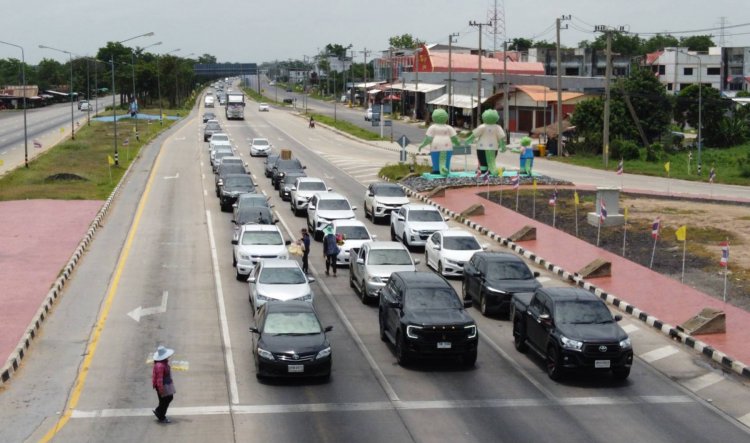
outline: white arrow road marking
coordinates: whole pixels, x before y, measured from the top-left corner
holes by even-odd
[[[149,315],[158,314],[166,312],[167,307],[168,295],[168,291],[164,291],[163,293],[161,305],[154,307],[144,308],[140,306],[135,309],[127,314],[137,322],[140,322],[141,317],[147,316]]]
[[[179,172],[177,173],[173,176],[165,176],[164,178],[165,180],[170,179],[174,179],[179,178]]]
[[[335,179],[334,178],[334,177],[327,174],[324,174],[324,177],[329,180]]]
[[[177,141],[187,140],[186,139],[186,137],[179,137],[174,139]]]

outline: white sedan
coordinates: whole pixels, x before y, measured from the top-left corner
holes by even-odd
[[[427,241],[425,247],[425,261],[428,267],[435,269],[438,273],[444,276],[463,276],[463,266],[475,253],[486,249],[487,245],[480,245],[475,237],[469,232],[459,229],[450,229],[433,233]]]
[[[272,148],[272,146],[269,141],[265,138],[253,138],[251,142],[250,150],[250,154],[252,157],[259,156],[267,156],[269,152]]]
[[[268,104],[266,103],[259,103],[259,107],[258,108],[259,112],[269,112],[270,110],[270,108]]]
[[[334,220],[332,223],[334,234],[341,237],[343,241],[339,246],[340,251],[335,262],[339,266],[348,266],[350,261],[350,250],[353,248],[360,248],[363,243],[375,240],[377,236],[370,233],[365,224],[358,220],[354,219],[348,219],[344,220]]]

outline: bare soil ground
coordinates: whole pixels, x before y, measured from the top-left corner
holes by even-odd
[[[657,216],[661,219],[662,231],[655,248],[653,270],[678,280],[682,278],[683,242],[677,241],[674,233],[681,225],[687,225],[687,235],[684,283],[717,298],[722,298],[724,285],[724,269],[719,266],[721,254],[719,242],[729,239],[730,245],[729,273],[727,280],[727,302],[750,311],[750,211],[750,205],[738,203],[686,199],[674,197],[658,197],[635,194],[621,194],[619,214],[628,208],[628,217],[624,256],[632,261],[648,267],[650,263],[654,244],[650,227]],[[575,209],[573,190],[559,189],[555,215],[554,227],[576,236],[576,217],[578,220],[578,237],[596,245],[598,227],[589,225],[586,220],[586,213],[595,211],[596,192],[579,192],[580,205]],[[533,192],[524,190],[519,193],[518,213],[549,225],[553,225],[553,208],[548,204],[552,190],[545,189],[536,191],[536,208],[532,206]],[[600,235],[600,247],[618,255],[623,255],[623,226],[602,228]],[[516,210],[516,193],[507,189],[503,193],[502,206]],[[500,192],[492,192],[489,199],[500,204]],[[613,208],[608,208],[610,215],[614,214]]]

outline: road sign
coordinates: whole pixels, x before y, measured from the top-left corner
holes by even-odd
[[[410,144],[411,142],[406,135],[402,135],[398,140],[398,142],[401,147],[405,147],[405,146]]]
[[[383,126],[388,127],[392,126],[392,120],[384,120],[383,122]]]
[[[453,150],[453,155],[471,155],[471,145],[461,145],[463,146],[454,147]]]

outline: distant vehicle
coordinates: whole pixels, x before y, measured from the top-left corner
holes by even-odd
[[[306,276],[297,261],[292,259],[282,259],[262,258],[247,280],[250,287],[250,302],[256,311],[268,301],[297,301],[313,303],[314,293],[308,283],[315,282],[314,278]]]
[[[270,81],[269,84],[269,86],[275,86],[276,84],[276,82],[274,81]]]
[[[274,207],[274,205],[269,203],[269,198],[262,194],[256,193],[243,193],[238,196],[237,200],[233,206],[233,219],[236,223],[238,212],[247,207],[266,207],[270,209]]]
[[[443,276],[464,276],[464,264],[470,260],[473,255],[478,252],[486,249],[486,245],[480,245],[476,238],[470,233],[462,229],[451,229],[447,230],[435,232],[427,241],[425,245],[425,264],[434,269]]]
[[[511,311],[514,344],[517,350],[523,353],[530,348],[545,360],[548,377],[557,381],[569,370],[582,369],[604,371],[611,371],[615,379],[624,380],[629,376],[633,360],[633,351],[631,341],[627,333],[616,323],[622,319],[620,315],[613,316],[604,302],[592,293],[584,289],[569,287],[555,287],[553,288],[538,288],[533,294],[521,293],[513,295],[513,307]]]
[[[253,138],[251,142],[250,149],[250,153],[251,157],[260,156],[268,156],[269,152],[272,148],[272,146],[269,141],[265,138]]]
[[[292,88],[288,88],[290,87],[286,88],[286,92],[292,92]]]
[[[290,204],[292,212],[297,216],[301,215],[303,211],[307,211],[307,206],[310,199],[315,193],[320,192],[330,191],[333,189],[328,187],[322,179],[310,177],[300,177],[296,179],[294,186],[291,188],[290,199]]]
[[[371,108],[367,108],[364,118],[365,121],[379,120],[380,118],[379,113],[375,111]]]
[[[250,330],[253,334],[253,352],[257,378],[270,377],[300,377],[315,376],[326,380],[330,378],[332,362],[331,344],[325,334],[333,329],[331,325],[323,328],[312,304],[305,302],[287,301],[289,302],[270,302],[263,305],[258,312],[256,323],[259,327],[251,327]]]
[[[307,223],[308,230],[315,240],[320,241],[323,239],[323,229],[330,224],[333,220],[344,219],[354,219],[356,207],[352,207],[347,199],[343,195],[332,192],[320,192],[313,195],[308,204]]]
[[[221,158],[229,156],[235,156],[235,153],[231,146],[220,145],[210,152],[210,163],[212,167],[212,171],[216,174],[219,161]]]
[[[216,115],[212,112],[207,112],[203,114],[203,122],[204,124],[208,122],[208,120],[216,119]]]
[[[410,202],[404,191],[398,184],[384,182],[382,183],[373,183],[369,185],[364,197],[364,206],[365,218],[369,217],[375,224],[378,220],[387,219],[393,210],[397,210],[402,206]]]
[[[351,256],[350,251],[359,249],[365,242],[373,241],[377,236],[370,233],[365,224],[358,220],[354,219],[348,219],[344,220],[333,220],[332,225],[334,234],[338,238],[342,239],[338,246],[340,251],[336,259],[336,265],[349,267]]]
[[[243,93],[237,93],[234,92],[227,94],[225,113],[226,113],[226,118],[229,120],[233,119],[244,120],[244,116],[245,100]]]
[[[79,102],[78,106],[80,110],[84,112],[88,112],[92,110],[92,108],[91,104],[87,101],[84,100],[84,101]]]
[[[462,303],[452,286],[442,276],[429,272],[397,272],[392,274],[385,287],[380,291],[379,314],[379,327],[381,340],[393,342],[397,360],[400,365],[405,365],[419,357],[459,357],[464,365],[469,368],[474,366],[477,358],[478,338],[478,329],[476,323],[465,310],[466,304]]]
[[[243,280],[247,278],[260,260],[273,258],[288,259],[288,254],[287,247],[291,242],[285,241],[279,228],[274,225],[248,224],[240,226],[240,231],[236,239],[232,240],[233,248],[233,264],[236,268],[236,276],[238,280]]]
[[[524,261],[518,256],[512,253],[504,252],[476,252],[464,266],[463,273],[462,293],[464,300],[469,299],[477,303],[480,311],[484,316],[494,313],[508,314],[510,310],[512,297],[516,293],[530,293],[542,286],[536,278],[540,275],[537,271],[532,272]]]
[[[419,259],[414,260],[406,247],[399,243],[387,241],[365,242],[358,248],[352,248],[350,252],[351,258],[349,266],[350,270],[350,285],[359,296],[364,304],[379,297],[379,290],[383,288],[393,272],[410,271],[416,271],[416,265],[420,263]]]
[[[439,210],[435,207],[430,205],[416,204],[407,204],[392,212],[390,221],[391,241],[401,240],[407,247],[418,246],[424,246],[427,240],[434,232],[448,229],[449,227]]]
[[[233,157],[224,157],[221,163],[217,169],[217,173],[215,176],[215,188],[216,196],[220,198],[221,188],[227,175],[234,174],[245,174],[246,170],[243,164],[231,163],[225,164],[224,160]]]
[[[213,133],[209,139],[209,151],[213,150],[218,146],[222,145],[223,146],[232,146],[228,135],[224,133]]]
[[[207,108],[212,108],[214,107],[215,99],[212,95],[207,95],[204,99],[204,107]]]
[[[259,109],[258,107],[259,112],[269,112],[270,110],[268,103],[259,103]]]
[[[269,178],[272,177],[273,167],[278,159],[280,158],[280,154],[268,154],[267,157],[264,162],[264,175]]]
[[[81,109],[84,103],[88,104],[89,103],[88,100],[79,100],[77,106],[78,110],[82,110]]]
[[[214,123],[208,122],[204,130],[204,142],[207,142],[211,136],[215,133],[221,132],[221,127],[218,123]]]

